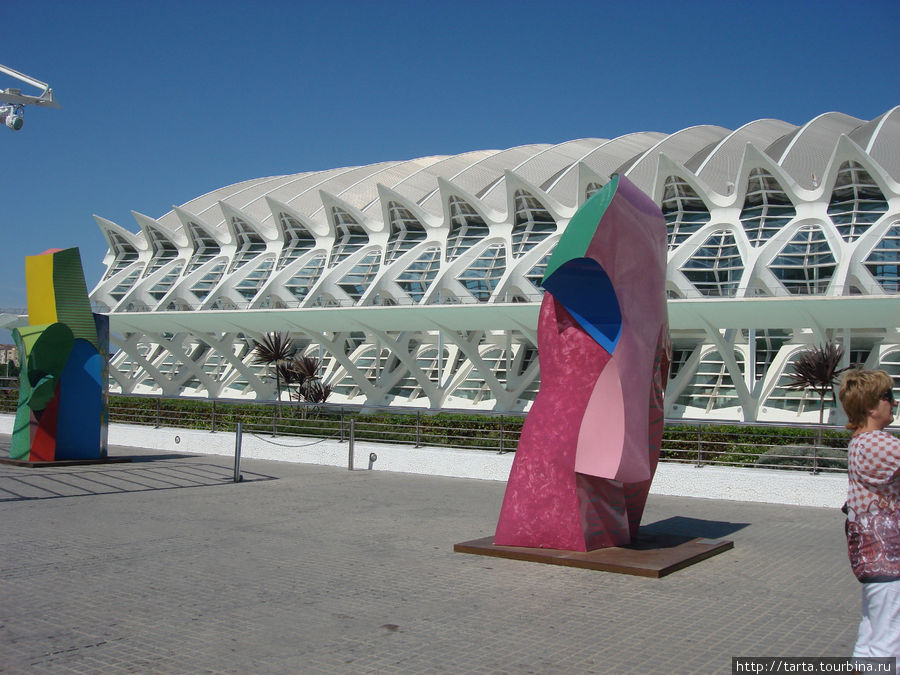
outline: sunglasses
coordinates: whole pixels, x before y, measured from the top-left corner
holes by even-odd
[[[879,396],[880,400],[886,401],[892,404],[896,401],[895,400],[892,390],[888,390],[884,392]]]

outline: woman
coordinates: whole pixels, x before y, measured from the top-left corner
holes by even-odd
[[[849,491],[844,510],[847,515],[846,529],[849,556],[853,571],[862,585],[862,618],[853,657],[883,657],[900,656],[900,439],[883,431],[894,419],[893,380],[887,372],[859,369],[849,371],[842,380],[839,396],[848,418],[847,428],[853,430],[848,455]]]

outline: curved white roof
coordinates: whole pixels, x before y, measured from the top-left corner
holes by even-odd
[[[622,171],[643,190],[654,195],[660,153],[691,170],[714,191],[725,194],[736,177],[747,142],[770,155],[801,187],[814,188],[813,176],[820,180],[839,137],[844,133],[867,151],[895,181],[900,181],[900,106],[869,122],[839,113],[824,113],[800,127],[775,119],[755,120],[732,132],[719,126],[700,125],[669,134],[638,132],[612,139],[584,138],[557,144],[535,144],[500,150],[481,150],[450,156],[437,156],[260,178],[225,186],[184,203],[179,208],[214,228],[225,230],[225,218],[218,202],[224,202],[263,224],[272,225],[273,216],[267,196],[324,225],[327,221],[320,191],[336,197],[374,219],[380,219],[382,211],[377,186],[381,184],[438,217],[443,210],[437,181],[440,177],[483,201],[484,205],[498,211],[505,211],[504,171],[509,170],[563,204],[577,206],[577,167],[579,162],[605,180],[611,173]],[[157,220],[165,228],[178,233],[183,225],[174,209]]]

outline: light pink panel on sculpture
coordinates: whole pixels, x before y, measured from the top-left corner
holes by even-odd
[[[579,431],[574,471],[592,476],[615,476],[618,471],[621,458],[620,452],[610,452],[623,446],[625,411],[619,371],[614,354],[601,373],[592,391]],[[592,451],[595,449],[606,449],[606,452]]]

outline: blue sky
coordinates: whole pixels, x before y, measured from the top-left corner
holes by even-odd
[[[612,137],[635,131],[673,132],[696,124],[717,124],[733,129],[755,119],[772,117],[798,124],[831,110],[870,120],[900,103],[897,45],[900,5],[896,0],[793,2],[714,2],[492,1],[350,2],[158,0],[31,1],[0,3],[0,63],[50,83],[62,105],[62,110],[28,109],[22,132],[0,128],[0,230],[4,249],[0,265],[0,308],[25,308],[24,257],[52,248],[80,247],[89,289],[101,278],[106,244],[91,215],[96,213],[136,232],[131,209],[158,218],[176,205],[224,185],[264,176],[584,137]],[[18,84],[0,75],[0,89]]]

